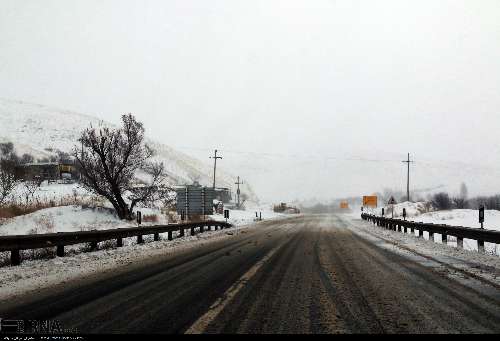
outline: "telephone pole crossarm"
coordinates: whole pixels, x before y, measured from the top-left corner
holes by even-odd
[[[237,186],[237,206],[239,210],[240,207],[240,185],[244,184],[242,180],[240,183],[240,178],[238,175],[237,182],[235,183]]]

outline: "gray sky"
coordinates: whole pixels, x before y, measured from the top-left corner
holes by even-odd
[[[132,112],[144,122],[150,136],[206,161],[211,150],[217,147],[225,154],[220,166],[252,183],[260,196],[268,200],[358,195],[388,187],[403,190],[406,176],[401,160],[409,150],[420,163],[415,164],[415,187],[430,187],[444,184],[457,187],[460,181],[467,181],[472,193],[500,192],[500,66],[500,4],[499,0],[361,1],[236,0],[214,1],[36,0],[0,0],[0,97],[24,100],[92,114],[117,123],[121,113]]]

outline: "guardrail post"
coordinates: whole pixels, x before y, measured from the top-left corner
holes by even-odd
[[[477,241],[478,247],[478,252],[483,253],[485,253],[484,241],[480,240]]]
[[[201,225],[200,228],[200,233],[203,233],[204,231],[204,225]]]
[[[56,253],[58,257],[64,257],[64,245],[58,245],[57,248]]]
[[[419,229],[419,238],[423,238],[423,231],[424,233],[423,229]]]
[[[117,247],[123,247],[123,239],[121,238],[117,238]]]
[[[141,244],[144,243],[143,237],[142,235],[138,235],[137,238],[137,244]]]
[[[459,248],[463,249],[463,238],[459,237],[457,237],[457,248]]]
[[[429,232],[429,240],[434,242],[434,232]]]
[[[159,241],[160,237],[159,238],[159,233],[154,233],[154,241]]]
[[[173,240],[172,233],[172,231],[168,231],[168,239],[169,241]]]
[[[191,236],[194,236],[195,234],[195,228],[193,227],[191,227]]]
[[[96,242],[90,242],[90,249],[93,251],[97,249],[98,247],[98,243]]]
[[[209,231],[211,231],[211,227],[209,224],[207,227],[208,232]]]
[[[410,228],[412,235],[416,234],[415,233],[414,227],[412,225]]]
[[[443,244],[447,244],[447,234],[442,234],[442,242]]]
[[[182,229],[181,227],[179,235],[180,237],[184,237],[185,236],[185,232],[183,227]]]
[[[405,224],[404,229],[404,233],[407,234],[408,230],[407,232],[407,227]]]
[[[11,253],[11,265],[14,266],[20,265],[21,261],[20,252],[20,250],[12,250]]]
[[[401,224],[396,225],[398,226],[398,232],[402,232],[402,229]]]

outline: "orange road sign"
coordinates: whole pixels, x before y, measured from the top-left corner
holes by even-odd
[[[340,208],[343,209],[348,209],[349,207],[349,206],[348,202],[341,202],[340,204]]]
[[[376,208],[377,208],[378,204],[378,200],[377,196],[363,196],[363,206],[371,207]]]

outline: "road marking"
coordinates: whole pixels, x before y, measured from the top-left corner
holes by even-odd
[[[283,244],[273,249],[263,258],[259,261],[243,275],[210,307],[208,311],[195,322],[184,334],[200,334],[204,332],[211,322],[215,320],[222,311],[234,298],[237,294],[255,275],[264,264],[269,261],[276,252],[280,249]]]

